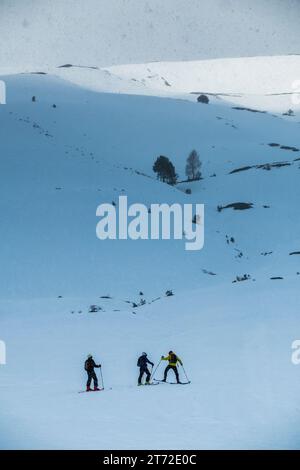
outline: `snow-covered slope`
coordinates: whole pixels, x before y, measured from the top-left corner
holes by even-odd
[[[290,361],[290,345],[296,334],[299,272],[299,251],[298,182],[300,150],[299,125],[296,118],[288,120],[275,115],[234,108],[231,102],[215,99],[207,106],[184,98],[194,89],[180,89],[180,77],[175,94],[164,96],[144,96],[136,90],[147,87],[154,94],[154,84],[134,86],[133,94],[117,93],[116,83],[129,83],[131,72],[111,76],[103,70],[68,68],[55,71],[69,81],[50,75],[23,74],[2,76],[7,86],[7,105],[0,107],[0,138],[2,151],[0,160],[1,228],[0,333],[8,348],[8,366],[1,367],[0,412],[2,430],[1,447],[34,448],[211,448],[298,447],[297,429],[299,425],[296,384],[298,370]],[[118,196],[125,193],[131,202],[181,202],[205,203],[205,248],[199,252],[186,252],[183,241],[99,241],[96,237],[96,207],[102,202],[118,201]],[[193,384],[181,388],[169,385],[136,389],[136,357],[144,349],[156,360],[170,349],[174,349],[183,359]],[[193,183],[180,183],[175,187],[160,183],[154,177],[152,165],[158,155],[167,155],[174,164],[181,180],[185,179],[184,170],[186,157],[193,148],[197,149],[203,162],[203,179]],[[77,395],[85,380],[82,362],[89,351],[103,364],[106,392],[93,395]],[[111,93],[99,93],[83,77],[107,78]],[[164,70],[166,78],[175,77],[175,71]],[[98,312],[89,313],[90,305],[98,305]],[[173,289],[174,296],[166,297],[164,292]],[[69,82],[81,81],[82,88]]]
[[[178,62],[155,62],[143,64],[128,64],[103,68],[95,64],[62,64],[57,67],[51,66],[32,67],[26,68],[26,73],[43,73],[57,76],[75,84],[95,91],[126,94],[131,94],[178,98],[195,102],[200,94],[205,93],[212,102],[227,102],[237,106],[241,106],[277,113],[281,115],[291,109],[295,112],[295,116],[286,116],[287,120],[299,119],[300,99],[300,55],[291,55],[287,56],[255,57]],[[2,75],[25,72],[22,65],[18,67],[1,67],[0,71]]]
[[[283,252],[296,250],[297,231],[292,235],[284,220],[293,215],[296,221],[297,205],[289,202],[298,198],[298,124],[264,114],[238,110],[222,105],[202,105],[177,100],[90,92],[46,76],[26,76],[6,77],[9,103],[0,109],[2,115],[1,142],[9,150],[2,155],[2,201],[8,193],[10,201],[3,214],[10,223],[12,217],[22,220],[21,231],[9,224],[3,234],[3,258],[8,266],[1,280],[2,295],[71,295],[84,287],[91,292],[110,293],[115,290],[114,261],[129,268],[130,273],[116,286],[122,293],[144,288],[155,279],[157,295],[160,286],[167,288],[181,286],[182,281],[174,268],[180,265],[181,275],[196,284],[203,278],[202,268],[214,271],[229,280],[247,270],[254,278],[266,259],[259,253],[273,250],[287,230],[288,246],[281,244]],[[188,256],[182,242],[124,242],[103,244],[95,237],[96,207],[102,202],[117,201],[121,194],[127,194],[130,201],[140,201],[149,205],[153,202],[204,202],[206,206],[206,250]],[[157,183],[151,166],[158,155],[165,154],[172,159],[181,180],[185,179],[184,170],[186,157],[192,148],[198,149],[202,158],[204,180],[175,188]],[[236,202],[254,203],[254,208],[246,211],[217,211],[217,207]],[[246,166],[272,164],[285,161],[284,166],[270,169],[253,168],[240,172],[235,172]],[[164,270],[156,270],[167,248],[169,261]],[[241,224],[242,219],[253,231],[251,240]],[[17,267],[11,263],[12,255],[24,262]],[[277,190],[287,181],[284,195]],[[183,193],[188,185],[193,192],[190,196]],[[227,246],[226,235],[236,240]],[[274,216],[278,207],[282,207],[283,214]],[[46,283],[42,274],[46,268],[48,273]],[[49,258],[46,253],[50,247],[53,255]],[[268,265],[276,263],[270,255]],[[236,259],[240,249],[245,255]],[[34,94],[38,102],[30,102]],[[268,276],[276,275],[270,268]],[[285,274],[286,264],[280,270]],[[114,258],[109,249],[112,245]],[[138,280],[144,284],[137,287]]]
[[[298,311],[299,299],[298,283],[270,284],[264,283],[215,286],[210,289],[200,288],[186,295],[180,294],[149,306],[135,315],[110,311],[91,314],[86,313],[86,299],[52,299],[1,303],[1,333],[6,337],[9,348],[8,365],[1,369],[1,448],[108,449],[167,449],[299,448],[299,403],[298,370],[290,361],[290,345],[299,327]],[[168,352],[172,347],[181,357],[192,384],[182,386],[163,384],[150,388],[136,386],[137,374],[136,362],[138,353],[146,349],[151,360],[158,362],[160,355]],[[95,352],[95,359],[102,362],[105,391],[94,394],[76,394],[84,387],[85,375],[82,366],[86,352]],[[70,308],[83,308],[83,314],[70,314]],[[162,378],[164,368],[161,364],[155,376]],[[181,368],[180,374],[183,381],[184,375]]]
[[[299,54],[289,56],[253,57],[180,62],[157,62],[142,64],[121,65],[99,69],[95,67],[61,67],[57,70],[47,70],[76,83],[100,91],[178,97],[195,101],[201,92],[207,94],[211,100],[219,100],[226,101],[239,105],[279,113],[283,113],[291,109],[298,114],[300,107],[299,89],[300,59]]]
[[[267,104],[276,108],[277,103],[274,99],[274,94],[291,94],[297,91],[293,87],[293,82],[299,79],[300,65],[300,56],[292,55],[290,56],[254,57],[180,62],[157,62],[144,64],[112,66],[108,70],[120,77],[130,80],[134,79],[145,86],[161,91],[166,89],[170,92],[193,93],[209,93],[223,96],[230,95],[232,99],[242,98],[246,99],[249,94],[249,99],[258,100],[264,98]],[[266,98],[272,96],[272,101]]]

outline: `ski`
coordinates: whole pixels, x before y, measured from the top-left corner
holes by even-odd
[[[187,382],[179,382],[181,383],[173,382],[166,382],[170,384],[183,385],[189,384],[192,382],[189,381]]]
[[[184,385],[192,383],[190,381],[186,382],[179,382],[181,383],[174,382],[170,382],[157,379],[153,379],[156,381],[162,383],[173,384],[180,385]]]
[[[89,390],[91,391],[82,390],[77,393],[81,393],[79,394],[83,393],[89,393],[103,391],[104,389],[105,388],[101,388],[98,390]]]
[[[159,385],[159,383],[150,383],[148,384],[142,384],[137,386],[148,386]]]

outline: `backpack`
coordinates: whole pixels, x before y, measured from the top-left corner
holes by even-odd
[[[92,365],[90,360],[88,358],[85,362],[84,368],[86,371],[90,371],[92,369]]]
[[[140,356],[137,362],[137,367],[141,367],[142,365],[142,361],[143,363],[142,358],[142,356]]]

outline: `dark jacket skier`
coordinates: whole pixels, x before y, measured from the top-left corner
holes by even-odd
[[[168,372],[171,368],[174,371],[176,378],[177,383],[180,383],[178,369],[177,370],[177,365],[178,361],[182,366],[183,364],[181,360],[173,351],[169,351],[169,352],[168,356],[164,357],[165,356],[161,356],[161,360],[165,360],[170,362],[169,363],[164,372],[164,377],[163,382],[166,382]]]
[[[97,366],[91,354],[88,354],[86,362],[85,360],[85,365],[84,367],[87,373],[88,377],[87,383],[86,386],[87,386],[86,390],[87,392],[91,391],[90,384],[91,386],[91,382],[93,379],[94,385],[94,391],[98,391],[99,390],[98,385],[98,380],[96,374],[94,370],[96,368],[100,368],[101,366],[100,364],[98,365]]]
[[[138,380],[138,385],[142,385],[142,378],[145,373],[146,375],[146,380],[145,385],[149,385],[150,384],[150,380],[151,374],[149,371],[147,364],[154,366],[154,362],[153,364],[147,357],[147,353],[143,352],[141,356],[139,358],[137,362],[137,366],[140,368],[140,372]]]

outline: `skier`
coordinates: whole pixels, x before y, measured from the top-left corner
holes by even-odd
[[[165,356],[161,356],[161,360],[165,360],[170,362],[169,363],[164,372],[164,379],[161,381],[166,382],[168,372],[171,368],[174,371],[176,378],[177,383],[180,384],[179,375],[177,367],[177,362],[179,362],[182,366],[183,364],[181,360],[173,351],[169,351],[169,352],[168,356],[164,357]]]
[[[84,367],[86,371],[88,376],[86,392],[90,392],[91,390],[90,386],[91,384],[92,379],[94,383],[94,391],[99,391],[98,385],[98,381],[94,368],[100,368],[101,366],[100,364],[98,365],[97,366],[91,354],[88,354],[86,362],[85,360],[85,365]]]
[[[140,368],[140,372],[138,380],[138,384],[139,386],[142,385],[142,378],[145,373],[146,375],[146,380],[145,385],[149,385],[150,383],[150,379],[151,375],[148,368],[147,364],[154,366],[154,362],[153,364],[147,357],[147,353],[145,352],[143,352],[141,356],[139,358],[137,362],[137,366]]]

